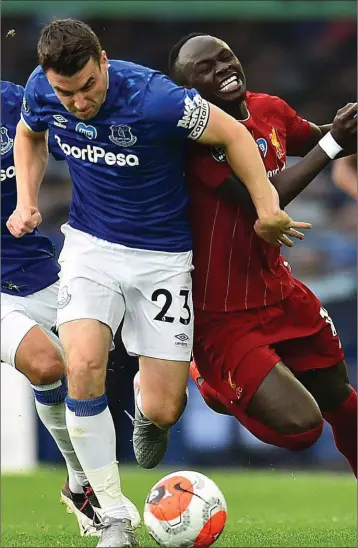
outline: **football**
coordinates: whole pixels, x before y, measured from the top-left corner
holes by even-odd
[[[144,509],[144,522],[150,535],[160,546],[170,548],[186,548],[193,547],[203,548],[211,546],[217,539],[223,530],[227,519],[227,506],[224,496],[216,484],[210,479],[204,475],[193,471],[179,471],[166,476],[154,485],[147,497]]]

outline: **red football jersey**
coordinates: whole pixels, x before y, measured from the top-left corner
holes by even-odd
[[[280,255],[280,248],[268,244],[256,235],[253,226],[257,217],[239,205],[232,204],[220,197],[216,189],[232,172],[226,161],[224,151],[218,147],[206,147],[194,144],[188,157],[187,176],[191,201],[191,218],[194,246],[193,296],[195,308],[213,311],[230,311],[254,308],[273,304],[288,296],[292,288],[292,277],[288,263]],[[285,168],[286,150],[304,143],[309,138],[311,131],[309,122],[303,119],[279,97],[247,92],[248,120],[241,121],[251,133],[258,145],[269,178]]]

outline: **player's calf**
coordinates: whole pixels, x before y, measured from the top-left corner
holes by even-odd
[[[102,531],[99,546],[122,546],[120,539],[124,529],[131,530],[130,516],[121,489],[119,471],[116,456],[116,436],[112,417],[108,407],[104,384],[108,355],[112,338],[111,331],[108,326],[96,320],[85,319],[69,321],[60,325],[59,333],[67,357],[69,384],[69,394],[66,399],[66,422],[73,446],[87,478],[94,491],[102,510]],[[113,537],[109,544],[104,544],[113,532]],[[128,521],[129,526],[122,527],[124,521]]]
[[[158,465],[165,455],[169,441],[169,429],[180,417],[186,406],[188,393],[186,388],[187,384],[189,363],[146,358],[142,357],[140,361],[140,377],[138,372],[134,379],[135,413],[133,439],[133,447],[138,464],[144,468],[151,469]]]
[[[347,459],[355,475],[357,476],[357,393],[349,383],[347,368],[345,362],[341,362],[331,367],[312,370],[302,373],[299,377],[301,381],[313,395],[318,402],[324,418],[331,426],[337,448]]]
[[[174,425],[183,413],[186,403],[186,390],[188,375],[189,363],[141,357],[140,362],[140,408],[145,418],[158,427],[165,430]]]

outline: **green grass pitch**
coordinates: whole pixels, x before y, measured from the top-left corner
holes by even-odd
[[[219,547],[272,547],[279,546],[294,547],[298,546],[313,547],[356,547],[356,484],[352,476],[343,474],[303,473],[280,472],[272,470],[261,472],[242,471],[238,472],[223,469],[207,470],[199,470],[210,476],[222,490],[228,503],[228,521],[224,532],[215,545]],[[97,539],[80,537],[77,528],[77,522],[73,515],[68,515],[59,502],[59,491],[65,476],[64,469],[42,469],[31,475],[14,476],[6,475],[2,477],[1,499],[2,515],[2,547],[91,547],[96,545]],[[144,500],[151,486],[170,470],[163,467],[150,472],[133,467],[122,467],[122,488],[142,512]],[[155,546],[142,525],[138,532],[141,547]]]

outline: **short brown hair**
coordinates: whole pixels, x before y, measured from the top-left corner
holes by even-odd
[[[81,21],[69,18],[67,19],[58,19],[51,22],[42,29],[37,48],[38,60],[45,72],[50,69],[54,70],[57,73],[66,76],[72,76],[83,68],[92,57],[99,63],[102,48],[97,36],[88,25]]]

